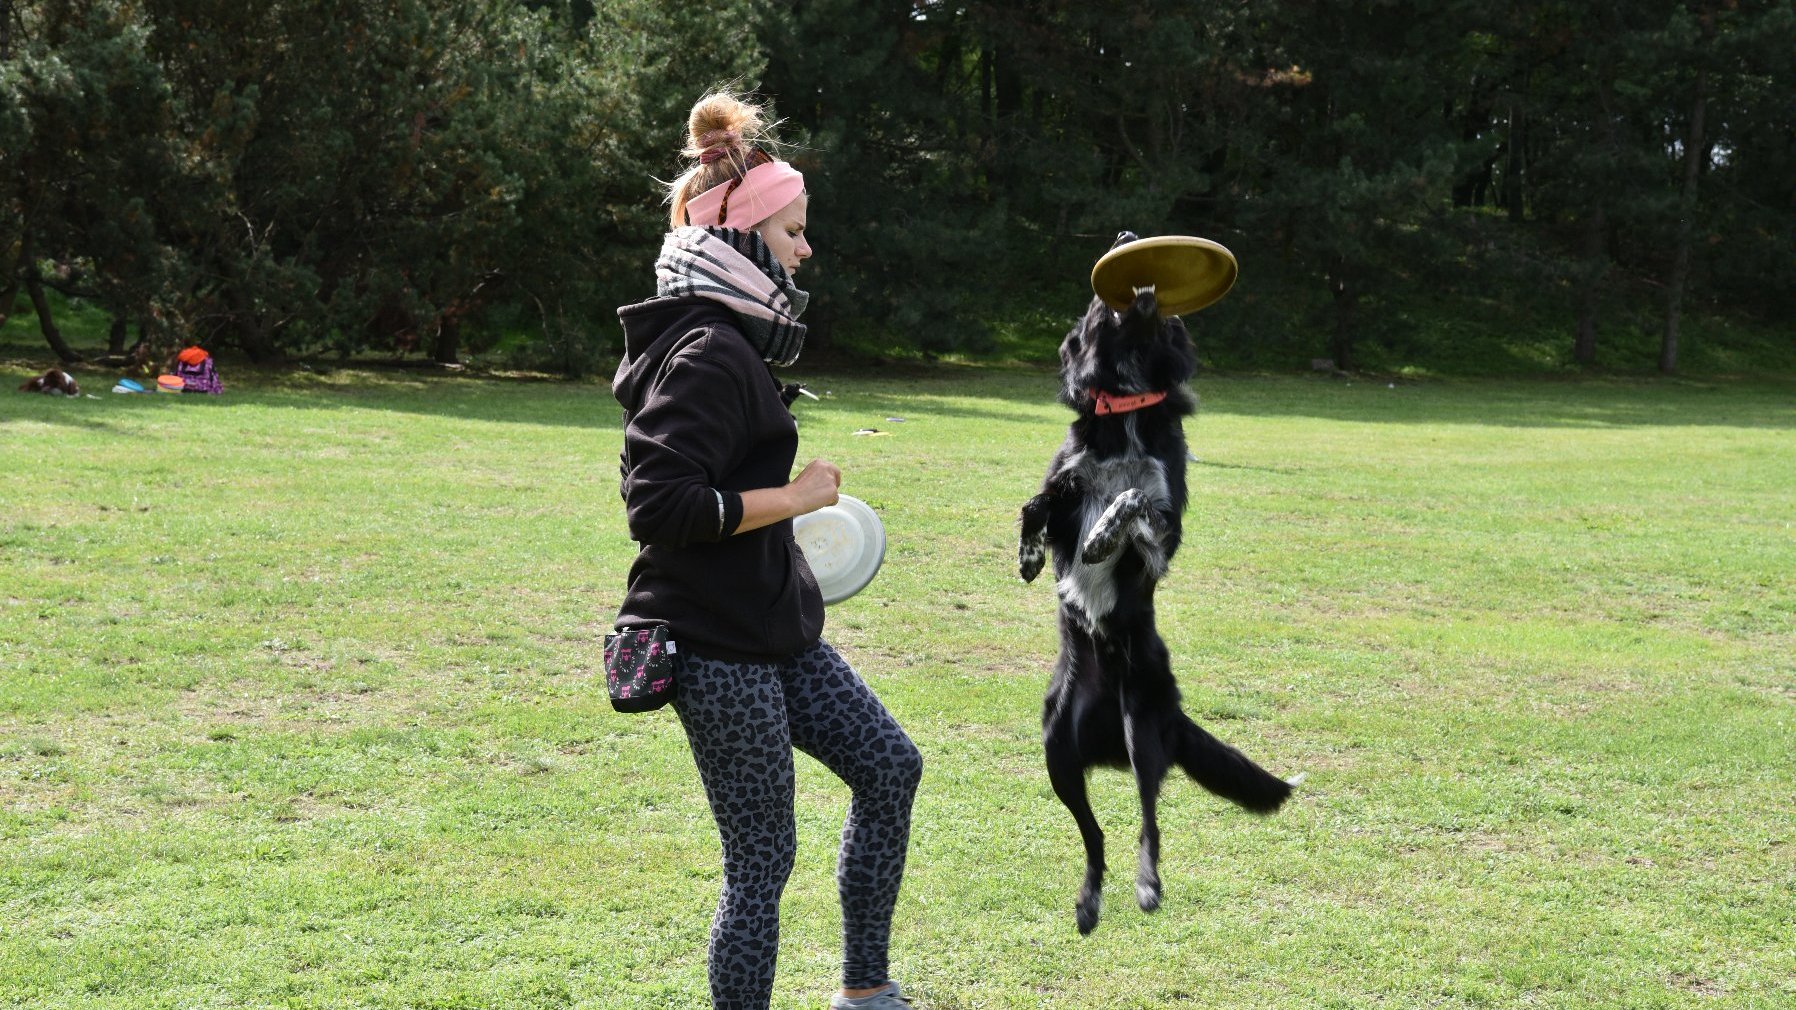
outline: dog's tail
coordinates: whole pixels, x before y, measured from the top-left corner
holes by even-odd
[[[1205,789],[1254,813],[1268,814],[1278,810],[1293,791],[1293,784],[1269,773],[1239,751],[1221,742],[1186,716],[1180,726],[1174,755],[1176,763]]]

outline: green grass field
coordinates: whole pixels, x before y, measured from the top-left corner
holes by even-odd
[[[1792,1007],[1796,992],[1796,382],[1378,382],[1236,377],[1201,380],[1185,544],[1160,595],[1162,623],[1194,717],[1280,774],[1310,773],[1284,813],[1255,820],[1172,778],[1163,801],[1165,907],[1150,917],[1132,907],[1133,790],[1121,772],[1094,773],[1093,798],[1112,843],[1104,922],[1088,939],[1072,927],[1081,849],[1039,763],[1038,704],[1055,645],[1052,589],[1014,577],[1014,511],[1033,490],[1066,422],[1044,371],[947,368],[866,375],[793,373],[833,395],[799,407],[807,454],[832,457],[888,526],[888,563],[869,590],[831,611],[829,633],[912,732],[927,760],[893,953],[895,970],[924,1008]],[[110,396],[105,376],[84,374],[98,400],[0,395],[0,1007],[47,1008],[694,1008],[706,1005],[703,948],[719,881],[716,838],[676,719],[611,713],[593,674],[630,554],[616,494],[617,411],[604,385],[372,374],[262,376],[226,367],[223,398]],[[813,761],[799,761],[800,860],[787,894],[776,1008],[821,1008],[834,984],[838,949],[832,859],[846,791]]]

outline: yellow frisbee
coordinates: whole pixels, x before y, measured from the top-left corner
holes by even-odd
[[[1091,273],[1093,292],[1111,308],[1121,311],[1132,302],[1138,289],[1154,287],[1162,316],[1191,313],[1213,304],[1231,290],[1239,271],[1234,255],[1218,242],[1192,236],[1159,236],[1139,239],[1115,247],[1098,260]]]

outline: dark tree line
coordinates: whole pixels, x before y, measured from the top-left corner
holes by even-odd
[[[0,0],[0,319],[21,309],[65,362],[78,356],[58,331],[49,290],[99,306],[114,318],[111,355],[195,339],[270,361],[292,353],[411,351],[445,361],[521,332],[540,364],[575,372],[601,358],[615,333],[612,306],[645,295],[662,216],[655,179],[672,175],[686,107],[708,85],[733,80],[773,100],[790,156],[807,170],[821,242],[812,318],[820,338],[858,328],[931,351],[977,344],[996,317],[1044,299],[1071,313],[1082,274],[1116,231],[1200,233],[1224,240],[1249,262],[1255,286],[1205,319],[1213,339],[1245,346],[1273,337],[1351,368],[1364,341],[1389,335],[1396,302],[1438,291],[1513,297],[1517,291],[1553,292],[1575,360],[1597,363],[1618,329],[1608,317],[1621,291],[1652,300],[1661,369],[1678,368],[1681,319],[1691,310],[1788,318],[1796,256],[1796,17],[1792,0],[1471,3],[1467,0],[1266,0],[1248,5],[1166,0],[795,0],[692,5],[634,0],[401,0],[373,5],[332,0]]]
[[[1476,3],[1459,0],[1270,0],[1249,4],[1003,0],[981,3],[797,0],[768,22],[766,85],[830,175],[820,208],[848,205],[835,232],[837,303],[880,304],[924,343],[962,339],[968,307],[996,290],[1033,290],[1029,276],[1077,276],[1116,231],[1209,234],[1252,256],[1250,269],[1282,280],[1267,289],[1325,307],[1303,320],[1310,344],[1344,368],[1394,293],[1483,286],[1485,295],[1548,289],[1570,291],[1565,333],[1580,363],[1598,360],[1603,306],[1625,289],[1654,299],[1663,371],[1675,371],[1683,306],[1788,319],[1796,254],[1796,17],[1788,0]],[[1288,320],[1245,304],[1222,303],[1243,342]]]

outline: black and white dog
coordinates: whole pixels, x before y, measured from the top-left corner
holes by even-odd
[[[1061,401],[1078,414],[1049,467],[1042,490],[1022,507],[1018,570],[1025,581],[1034,581],[1051,549],[1057,581],[1061,649],[1043,707],[1044,743],[1051,786],[1076,819],[1087,854],[1086,874],[1077,901],[1077,928],[1088,934],[1097,924],[1104,867],[1103,836],[1087,799],[1085,771],[1099,763],[1133,769],[1143,814],[1135,895],[1143,911],[1159,906],[1157,798],[1164,775],[1176,764],[1208,790],[1257,813],[1271,813],[1284,802],[1293,787],[1201,729],[1183,713],[1169,654],[1155,627],[1152,595],[1181,541],[1181,517],[1186,505],[1186,446],[1181,422],[1197,405],[1186,383],[1195,370],[1195,353],[1181,320],[1161,317],[1153,290],[1143,290],[1126,310],[1117,313],[1096,298],[1061,345]],[[1125,231],[1118,244],[1136,237]]]

